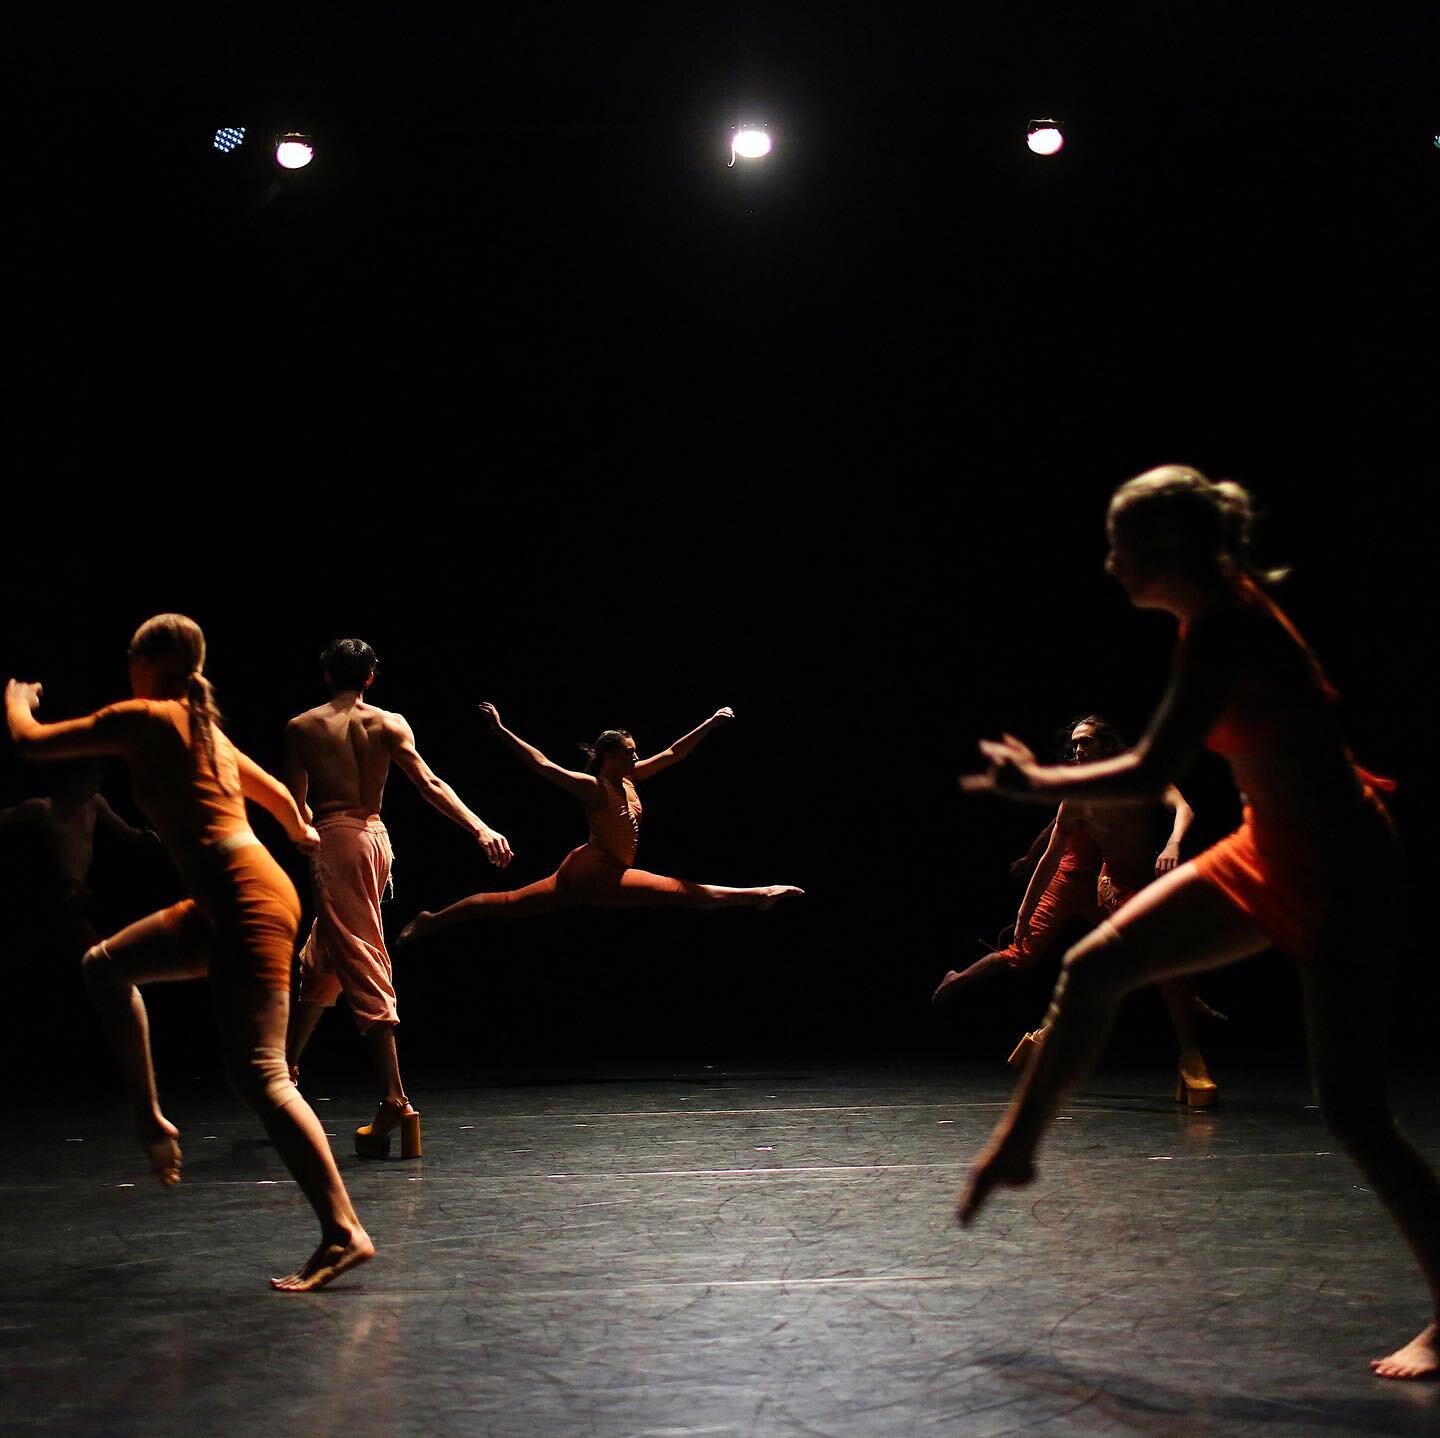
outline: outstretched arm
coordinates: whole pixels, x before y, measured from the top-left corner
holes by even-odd
[[[549,759],[539,750],[520,738],[504,726],[494,705],[487,702],[478,706],[481,716],[500,740],[531,772],[563,789],[588,806],[594,805],[599,788],[598,781],[591,775],[565,769]]]
[[[634,770],[634,777],[637,781],[647,779],[687,757],[711,731],[734,718],[733,708],[725,707],[718,710],[702,724],[671,744],[667,749],[637,763]]]
[[[11,679],[7,682],[4,697],[7,723],[15,752],[28,759],[44,761],[124,753],[119,726],[96,723],[98,716],[94,714],[77,719],[48,724],[39,721],[33,716],[43,691],[40,684]]]
[[[399,714],[392,714],[386,719],[385,732],[393,760],[429,804],[475,837],[491,863],[502,868],[508,866],[513,856],[508,839],[488,826],[463,803],[450,785],[437,776],[418,753],[411,727]]]
[[[1180,859],[1181,844],[1193,821],[1194,813],[1177,786],[1170,784],[1162,797],[1162,802],[1173,811],[1172,832],[1156,860],[1155,869],[1157,876],[1166,873],[1178,866]]]
[[[1030,917],[1053,877],[1066,846],[1071,825],[1066,817],[1063,803],[1049,832],[1045,848],[1031,876],[1017,914],[1015,929],[1015,939],[1017,943],[1024,938],[1028,930]]]
[[[1170,684],[1142,739],[1132,749],[1107,760],[1081,765],[1040,765],[1022,741],[1007,734],[1001,742],[982,741],[980,748],[992,767],[985,773],[965,776],[959,781],[967,793],[993,792],[1034,804],[1068,800],[1089,805],[1125,805],[1147,800],[1159,800],[1171,786],[1171,781],[1197,751],[1224,708],[1234,675],[1234,660],[1227,653],[1223,633],[1217,631],[1201,636],[1199,623],[1188,642],[1182,644]]]
[[[298,722],[293,719],[287,723],[284,738],[282,765],[283,779],[305,821],[313,823],[313,811],[308,803],[308,771],[304,761]]]
[[[319,836],[299,809],[290,791],[281,783],[237,748],[235,753],[243,797],[263,808],[277,820],[293,843],[304,852],[310,852],[319,846]]]

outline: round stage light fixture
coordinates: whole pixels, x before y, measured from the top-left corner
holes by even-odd
[[[771,138],[765,129],[757,127],[747,126],[739,129],[732,135],[730,164],[732,167],[736,159],[759,159],[771,152],[772,146]]]
[[[1062,149],[1065,142],[1063,133],[1058,122],[1053,119],[1045,118],[1032,120],[1027,129],[1027,146],[1033,153],[1044,156],[1054,155]]]
[[[276,137],[275,152],[276,163],[286,170],[300,169],[310,164],[314,157],[313,137],[297,132],[290,132]]]
[[[213,139],[213,148],[218,152],[225,154],[231,153],[243,144],[246,133],[245,127],[223,127],[216,130]]]

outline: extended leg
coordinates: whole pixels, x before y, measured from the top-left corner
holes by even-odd
[[[321,1244],[301,1268],[284,1278],[271,1280],[273,1286],[284,1291],[310,1291],[374,1256],[374,1247],[355,1212],[318,1118],[288,1078],[284,1049],[289,1005],[288,991],[263,985],[247,972],[243,958],[237,957],[216,979],[214,991],[227,1073],[235,1090],[259,1118],[281,1158],[309,1202],[320,1223]]]
[[[620,875],[618,883],[603,890],[592,901],[604,907],[620,908],[624,907],[675,906],[705,909],[736,907],[751,907],[767,910],[784,897],[802,895],[804,891],[796,887],[780,885],[746,888],[737,888],[692,882],[629,867]]]
[[[1397,1126],[1387,1100],[1384,1077],[1385,1024],[1389,984],[1372,963],[1356,964],[1359,953],[1393,953],[1396,941],[1387,934],[1378,943],[1374,932],[1302,963],[1307,1030],[1316,1092],[1330,1129],[1358,1165],[1412,1249],[1432,1296],[1432,1322],[1409,1344],[1370,1365],[1379,1376],[1415,1379],[1440,1373],[1440,1188],[1433,1170]]]
[[[181,1166],[178,1131],[161,1112],[152,1061],[146,1006],[137,986],[142,983],[202,978],[209,968],[206,951],[209,929],[192,904],[185,903],[149,916],[88,949],[82,960],[85,983],[121,1072],[124,1085],[135,1114],[137,1133],[159,1180],[168,1187],[179,1182]]]
[[[1064,1095],[1079,1082],[1098,1057],[1108,1037],[1116,1007],[1125,994],[1146,983],[1224,965],[1265,949],[1270,940],[1220,893],[1185,865],[1153,884],[1067,953],[1048,1019],[1049,1035],[1024,1073],[1012,1104],[979,1157],[956,1210],[961,1223],[969,1223],[995,1186],[1022,1186],[1033,1179],[1034,1154]]]
[[[421,911],[399,934],[396,944],[405,944],[459,924],[481,919],[530,917],[555,912],[575,906],[575,900],[557,887],[557,874],[517,890],[498,892],[479,892],[438,911]]]

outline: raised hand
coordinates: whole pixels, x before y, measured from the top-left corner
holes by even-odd
[[[732,707],[726,706],[717,710],[711,719],[711,723],[723,723],[734,719],[735,715]]]
[[[959,779],[960,788],[967,793],[998,793],[1004,795],[1025,795],[1033,788],[1033,775],[1039,767],[1034,755],[1024,743],[1013,735],[1005,734],[1000,741],[981,740],[979,746],[990,767],[984,773],[965,775]]]
[[[480,703],[477,707],[480,717],[494,730],[502,726],[498,710],[494,704],[487,701]]]

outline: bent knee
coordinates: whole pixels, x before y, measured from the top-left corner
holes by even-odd
[[[1108,919],[1103,921],[1089,934],[1066,951],[1062,961],[1062,973],[1068,989],[1097,989],[1124,993],[1135,986],[1127,977],[1128,944],[1121,930]]]
[[[82,978],[88,989],[93,992],[114,984],[114,971],[113,958],[102,940],[86,949],[81,958]]]
[[[283,1049],[264,1047],[227,1055],[225,1066],[226,1076],[233,1090],[248,1107],[257,1111],[278,1109],[299,1095],[294,1086]]]

